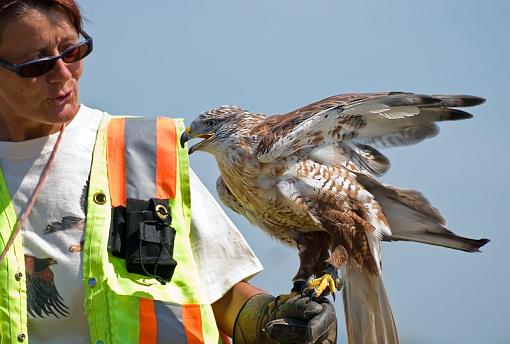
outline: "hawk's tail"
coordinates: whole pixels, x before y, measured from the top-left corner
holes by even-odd
[[[397,332],[390,304],[383,283],[381,274],[376,275],[362,269],[352,261],[346,265],[344,271],[344,282],[343,293],[347,333],[348,339],[350,344],[395,344],[399,343]]]

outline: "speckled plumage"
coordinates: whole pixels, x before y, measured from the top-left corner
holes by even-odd
[[[367,333],[373,333],[370,343],[384,342],[397,343],[398,338],[381,277],[380,240],[409,240],[474,252],[488,241],[458,237],[447,229],[439,212],[418,192],[386,186],[374,179],[389,169],[389,160],[375,148],[415,144],[438,133],[437,121],[471,118],[470,114],[449,107],[473,106],[482,103],[483,99],[471,96],[429,96],[406,93],[376,93],[372,94],[352,94],[333,96],[284,115],[270,116],[252,113],[238,107],[226,106],[203,113],[194,120],[181,142],[197,137],[205,140],[190,148],[190,152],[198,150],[209,152],[215,157],[221,174],[217,182],[217,190],[224,203],[275,238],[299,250],[300,267],[293,281],[306,281],[313,275],[320,276],[328,264],[342,271],[344,280],[344,298],[350,343],[365,343]]]

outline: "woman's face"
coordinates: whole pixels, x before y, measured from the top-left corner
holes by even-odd
[[[0,140],[20,140],[48,135],[58,130],[62,124],[68,122],[73,119],[79,109],[78,96],[78,82],[83,70],[83,60],[72,63],[66,63],[59,59],[54,68],[45,74],[37,77],[23,78],[0,66]],[[7,62],[18,64],[38,58],[57,55],[70,46],[77,43],[79,36],[67,15],[61,11],[53,10],[48,12],[32,9],[20,17],[9,20],[0,32],[0,59]]]

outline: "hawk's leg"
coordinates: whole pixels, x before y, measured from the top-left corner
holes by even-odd
[[[318,276],[326,269],[327,265],[326,261],[329,256],[329,251],[330,237],[328,233],[322,232],[293,232],[292,237],[296,243],[299,253],[300,265],[298,271],[293,279],[293,286],[289,294],[277,296],[276,305],[298,294],[302,294],[307,287],[307,282],[313,275]]]
[[[337,289],[341,288],[342,284],[338,274],[339,268],[347,261],[348,253],[344,247],[339,245],[335,248],[330,256],[326,261],[327,265],[323,271],[321,277],[311,280],[308,284],[308,289],[311,293],[310,298],[318,298],[329,291],[332,293],[334,300]]]
[[[336,208],[322,207],[320,210],[320,216],[324,228],[331,237],[330,243],[331,253],[324,262],[328,264],[322,271],[322,276],[310,281],[307,288],[311,293],[311,298],[318,298],[329,291],[335,296],[336,290],[341,287],[341,282],[338,276],[338,271],[342,265],[346,262],[349,257],[349,248],[352,247],[352,241],[349,234],[355,229],[355,224],[353,220],[346,212],[337,210]]]
[[[304,233],[297,233],[293,236],[296,242],[299,253],[300,265],[298,271],[293,279],[294,286],[293,284],[292,292],[296,292],[301,293],[306,286],[306,283],[312,275],[318,276],[326,268],[326,264],[325,260],[329,257],[329,244],[330,238],[328,234],[324,232],[314,232]]]

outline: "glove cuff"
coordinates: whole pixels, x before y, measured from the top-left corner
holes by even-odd
[[[253,296],[244,304],[238,314],[234,325],[233,342],[235,344],[253,344],[274,343],[265,334],[262,330],[267,323],[272,320],[273,314],[272,315],[273,307],[270,307],[270,303],[276,299],[271,295],[262,293]]]

